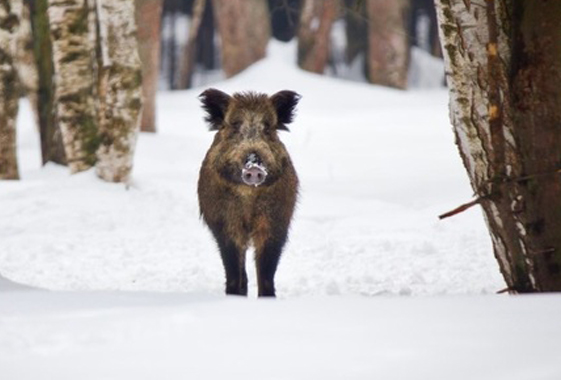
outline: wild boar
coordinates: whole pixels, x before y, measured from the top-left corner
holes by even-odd
[[[217,131],[201,166],[198,184],[198,194],[201,217],[210,229],[218,245],[226,275],[226,294],[247,295],[247,278],[245,266],[246,251],[252,243],[255,250],[255,259],[258,287],[258,296],[275,296],[274,276],[286,241],[298,194],[298,178],[286,148],[279,138],[277,131],[288,130],[287,125],[292,122],[296,105],[301,97],[293,91],[281,91],[271,96],[250,92],[230,95],[215,89],[208,89],[199,96],[211,131]]]

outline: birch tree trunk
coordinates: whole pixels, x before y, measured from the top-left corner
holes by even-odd
[[[162,7],[163,0],[136,0],[135,4],[136,16],[135,14],[138,31],[138,48],[141,64],[142,62],[142,75],[143,79],[142,88],[144,103],[141,120],[140,130],[144,132],[156,132],[156,96],[158,81],[160,49],[160,27]]]
[[[99,60],[100,80],[99,84],[100,110],[99,132],[101,141],[97,154],[96,172],[100,178],[112,182],[128,182],[132,168],[134,151],[139,128],[142,105],[142,78],[140,61],[137,50],[136,27],[134,20],[134,0],[96,0],[98,23],[98,39],[100,55]]]
[[[534,1],[488,0],[483,3],[461,1],[437,0],[436,4],[450,93],[450,115],[460,152],[478,202],[482,205],[494,247],[494,253],[510,292],[561,291],[561,150],[561,32],[561,2],[538,0]]]
[[[16,39],[20,23],[23,4],[21,0],[0,0],[0,179],[19,179],[16,149],[16,119],[18,111],[19,89],[16,68],[15,69],[16,49]]]
[[[409,60],[409,46],[407,28],[407,13],[409,5],[409,0],[396,0],[392,1],[382,0],[367,0],[367,10],[369,22],[368,41],[368,56],[369,78],[370,82],[386,86],[403,89],[407,88],[407,76]]]
[[[231,77],[265,56],[267,44],[271,35],[271,28],[267,2],[263,0],[212,0],[214,13],[221,40],[222,66],[227,77]]]
[[[92,55],[95,51],[89,19],[91,12],[90,5],[87,0],[49,0],[48,12],[53,53],[53,59],[56,85],[54,93],[54,102],[56,106],[57,122],[62,134],[67,161],[72,173],[83,171],[93,166],[96,161],[96,153],[99,143],[99,138],[97,132],[97,119],[94,94],[95,88],[94,68],[92,62]]]
[[[322,74],[324,71],[328,61],[330,49],[330,37],[331,27],[337,15],[339,5],[336,0],[304,0],[300,20],[300,24],[298,32],[298,65],[303,69],[312,72]]]

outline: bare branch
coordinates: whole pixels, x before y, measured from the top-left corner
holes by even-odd
[[[485,197],[479,197],[474,200],[465,204],[462,205],[450,211],[440,215],[439,218],[441,220],[458,214],[465,211],[470,208],[480,203]]]

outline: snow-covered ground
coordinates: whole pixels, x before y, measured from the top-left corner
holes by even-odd
[[[196,184],[199,165],[213,137],[205,125],[197,96],[204,88],[158,95],[158,133],[140,135],[132,183],[128,187],[99,181],[92,171],[71,176],[65,168],[54,165],[40,166],[39,143],[27,102],[22,102],[17,138],[22,181],[0,183],[0,292],[0,351],[0,379],[216,379],[220,378],[311,379],[561,379],[561,296],[511,297],[493,294],[504,287],[480,211],[476,207],[442,222],[436,216],[471,199],[471,192],[449,127],[446,90],[419,90],[404,92],[304,73],[294,67],[294,45],[273,44],[267,58],[231,80],[213,84],[226,92],[252,89],[269,93],[292,88],[303,96],[291,132],[282,134],[301,179],[301,196],[290,237],[277,273],[277,300],[255,300],[255,278],[249,257],[250,300],[223,297],[223,270],[214,242],[198,216]]]

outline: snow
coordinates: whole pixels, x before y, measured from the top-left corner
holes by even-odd
[[[0,371],[3,379],[216,379],[220,378],[315,379],[558,379],[561,375],[560,295],[513,297],[493,294],[504,287],[480,210],[474,208],[442,222],[436,216],[473,198],[448,122],[447,93],[441,89],[404,92],[305,73],[294,68],[294,44],[271,43],[268,57],[234,78],[212,86],[228,92],[252,89],[270,93],[289,88],[303,95],[291,132],[281,134],[301,179],[300,201],[277,275],[277,300],[256,299],[255,275],[248,257],[250,297],[245,299],[223,296],[224,275],[215,244],[199,218],[196,189],[199,165],[214,135],[206,129],[197,97],[203,88],[158,95],[158,133],[140,135],[132,182],[126,186],[101,182],[92,171],[71,176],[66,168],[51,164],[41,168],[38,137],[27,102],[22,101],[18,130],[18,150],[22,180],[0,182]]]
[[[530,297],[422,298],[305,297],[275,301],[180,294],[118,294],[94,293],[79,297],[74,293],[23,292],[17,297],[0,296],[2,327],[0,332],[0,366],[4,379],[173,379],[373,379],[558,379],[560,373],[559,354],[561,326],[558,322],[561,305],[557,296]]]

